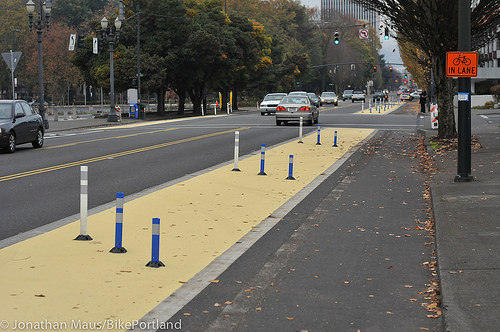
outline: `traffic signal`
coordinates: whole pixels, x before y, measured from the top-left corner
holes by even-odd
[[[78,32],[77,35],[77,50],[79,50],[83,48],[84,38],[83,34],[80,32]]]
[[[377,70],[377,66],[374,66],[373,68],[375,73]]]
[[[407,73],[406,75],[405,73],[405,79],[409,78],[408,77]]]
[[[387,40],[389,39],[389,31],[388,27],[385,27],[385,30],[384,39]]]
[[[392,66],[389,68],[391,73],[393,71],[393,67]]]
[[[337,45],[339,44],[339,34],[337,30],[336,30],[334,35],[335,37],[334,43]]]

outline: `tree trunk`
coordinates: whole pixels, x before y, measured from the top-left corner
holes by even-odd
[[[233,89],[232,94],[232,98],[233,96],[231,103],[232,101],[232,109],[234,110],[238,110],[238,101],[237,103],[238,97],[238,88],[236,85]]]
[[[447,139],[452,138],[456,138],[457,134],[453,102],[453,79],[446,76],[445,69],[446,60],[445,55],[437,55],[432,58],[432,63],[434,74],[438,108],[438,137]]]
[[[190,98],[193,104],[193,114],[201,114],[201,107],[203,96],[204,90],[204,86],[199,86],[189,89],[188,91]]]
[[[165,108],[165,99],[166,89],[162,87],[159,87],[156,92],[157,92],[157,97],[158,101],[157,106],[157,115],[161,117],[166,115]]]
[[[221,92],[222,96],[221,105],[220,104],[221,109],[221,113],[224,112],[224,113],[227,112],[227,107],[228,99],[229,88],[226,86],[224,86]]]
[[[177,114],[180,115],[184,115],[185,105],[186,91],[184,88],[176,90],[179,100],[178,101],[178,109]]]

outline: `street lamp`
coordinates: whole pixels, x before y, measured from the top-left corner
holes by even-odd
[[[41,0],[37,0],[36,4],[33,0],[29,0],[26,4],[26,8],[28,13],[29,21],[30,31],[32,31],[33,23],[33,19],[34,13],[36,9],[36,5],[38,3],[37,22],[36,27],[37,31],[38,41],[39,82],[39,92],[40,96],[39,101],[39,112],[43,120],[45,129],[49,129],[49,124],[46,118],[45,113],[44,86],[43,79],[43,60],[42,37],[43,28],[42,23],[43,18],[41,13],[45,13],[45,17],[44,22],[46,26],[46,30],[48,31],[50,27],[50,15],[52,7],[52,0],[46,0],[43,4]]]
[[[114,22],[114,27],[109,25],[109,21],[105,16],[101,21],[101,26],[103,31],[103,35],[107,40],[109,44],[110,58],[110,111],[108,115],[107,122],[118,122],[118,118],[116,114],[115,107],[114,82],[114,42],[119,40],[119,35],[123,19],[124,11],[124,6],[122,1],[120,1],[119,6],[119,13]]]

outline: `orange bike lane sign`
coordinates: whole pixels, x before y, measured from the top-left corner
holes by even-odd
[[[447,52],[446,57],[446,76],[451,77],[477,77],[478,59],[478,52],[459,52]]]

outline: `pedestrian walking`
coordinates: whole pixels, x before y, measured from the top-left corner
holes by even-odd
[[[420,111],[421,113],[425,113],[426,104],[426,100],[427,94],[425,90],[424,90],[420,96],[420,102],[419,100],[420,106]]]

